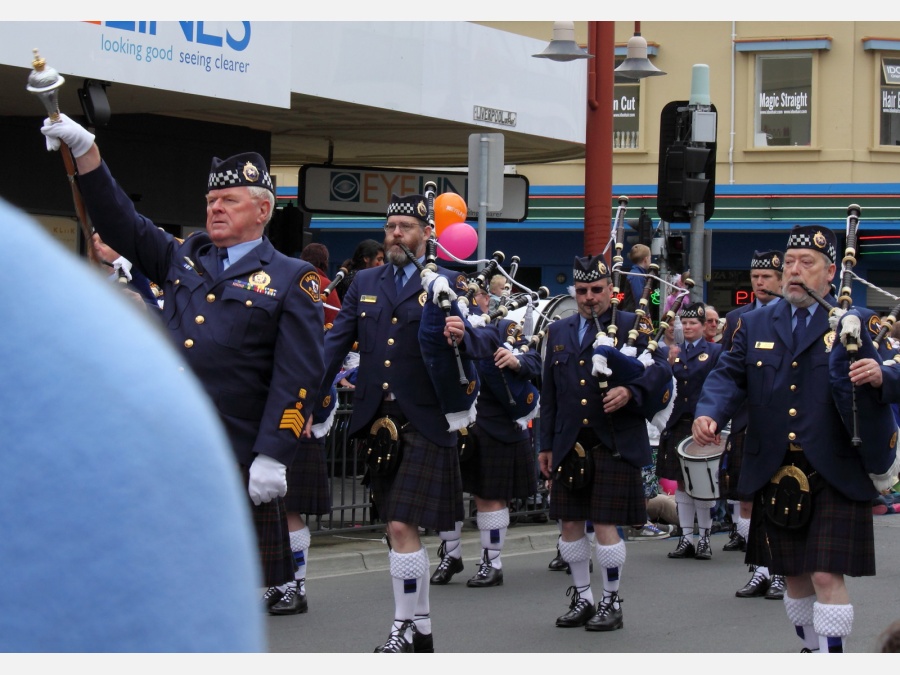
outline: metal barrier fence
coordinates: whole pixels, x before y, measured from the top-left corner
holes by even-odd
[[[326,439],[326,458],[331,487],[332,508],[329,513],[318,517],[310,516],[308,523],[312,535],[365,530],[380,530],[384,526],[371,500],[371,491],[363,482],[366,471],[365,456],[366,448],[363,440],[351,438],[348,433],[353,407],[353,389],[339,388],[337,407],[332,428]],[[546,489],[536,480],[536,493],[525,500],[517,500],[509,505],[511,526],[518,522],[547,522],[549,505]],[[475,512],[474,500],[470,494],[464,493],[466,512],[474,523]],[[538,438],[538,419],[533,426],[533,437]]]

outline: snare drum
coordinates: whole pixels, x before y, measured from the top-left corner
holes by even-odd
[[[720,443],[701,446],[695,444],[691,436],[686,437],[678,444],[677,451],[687,494],[695,499],[715,501],[720,498],[719,481],[719,467],[728,436],[727,432],[722,432]]]

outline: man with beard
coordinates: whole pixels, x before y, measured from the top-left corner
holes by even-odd
[[[392,196],[384,228],[387,265],[359,270],[342,300],[342,308],[325,340],[325,376],[318,401],[324,397],[352,345],[357,341],[360,360],[349,432],[353,436],[369,436],[371,449],[374,437],[388,428],[399,447],[400,460],[390,470],[369,470],[373,498],[386,527],[395,604],[393,627],[387,640],[376,652],[434,652],[429,599],[429,558],[419,536],[419,526],[439,531],[452,530],[464,515],[456,431],[450,431],[440,402],[453,388],[460,389],[458,379],[448,383],[448,391],[437,391],[425,365],[419,337],[425,302],[433,302],[420,283],[418,269],[401,247],[401,243],[422,263],[432,228],[428,220],[425,199],[422,195]],[[482,358],[494,352],[459,314],[446,317],[443,331],[449,347],[451,336],[464,358]],[[435,283],[466,292],[466,276],[438,267]]]

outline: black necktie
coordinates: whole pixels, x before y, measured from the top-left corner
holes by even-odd
[[[809,310],[804,307],[802,308],[798,308],[795,313],[796,324],[793,330],[793,348],[795,352],[801,343],[802,344],[807,328],[807,318],[809,315]]]
[[[218,254],[218,270],[220,274],[224,271],[225,267],[224,267],[228,257],[228,252],[227,248],[218,249],[217,256]]]
[[[398,296],[400,294],[404,286],[405,280],[405,272],[404,268],[398,268],[395,275],[396,288]]]

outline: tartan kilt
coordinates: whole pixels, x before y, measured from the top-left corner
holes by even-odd
[[[297,568],[291,549],[284,502],[281,497],[256,506],[247,495],[247,499],[250,507],[257,536],[258,549],[264,586],[268,587],[285,584],[294,579],[294,574]],[[249,485],[249,467],[240,466],[245,486]]]
[[[536,492],[536,466],[534,449],[529,438],[509,443],[497,440],[476,425],[472,430],[476,443],[476,452],[472,457],[460,464],[463,490],[484,499],[510,501],[516,498],[525,499]]]
[[[645,497],[641,470],[620,457],[613,457],[612,452],[603,445],[591,447],[590,451],[594,464],[594,478],[592,486],[578,492],[572,492],[560,485],[553,484],[550,501],[549,518],[553,520],[575,521],[590,520],[596,524],[625,525],[643,525],[647,519]]]
[[[693,421],[692,417],[682,417],[670,430],[666,430],[661,436],[657,458],[657,468],[656,473],[658,477],[679,481],[683,483],[684,479],[678,454],[677,447],[684,438],[691,435],[691,430]]]
[[[805,527],[794,530],[783,529],[772,524],[764,515],[763,490],[757,492],[754,499],[745,563],[769,566],[770,573],[791,576],[807,575],[816,572],[826,572],[854,577],[875,575],[874,529],[871,502],[860,502],[849,499],[819,477],[815,476],[810,479],[819,483],[812,491],[812,512],[809,523]]]
[[[372,497],[382,522],[397,521],[438,531],[454,530],[456,522],[465,519],[457,446],[444,447],[435,444],[410,426],[401,433],[402,458],[395,474],[389,478],[371,474]]]
[[[326,455],[325,438],[301,438],[294,460],[287,473],[287,493],[284,499],[285,507],[288,512],[310,515],[321,515],[329,513],[331,509],[330,482],[328,476]]]
[[[737,489],[743,455],[743,450],[746,434],[746,428],[739,432],[730,434],[722,457],[719,478],[720,495],[724,499],[735,501],[753,501],[753,495],[740,494]]]

